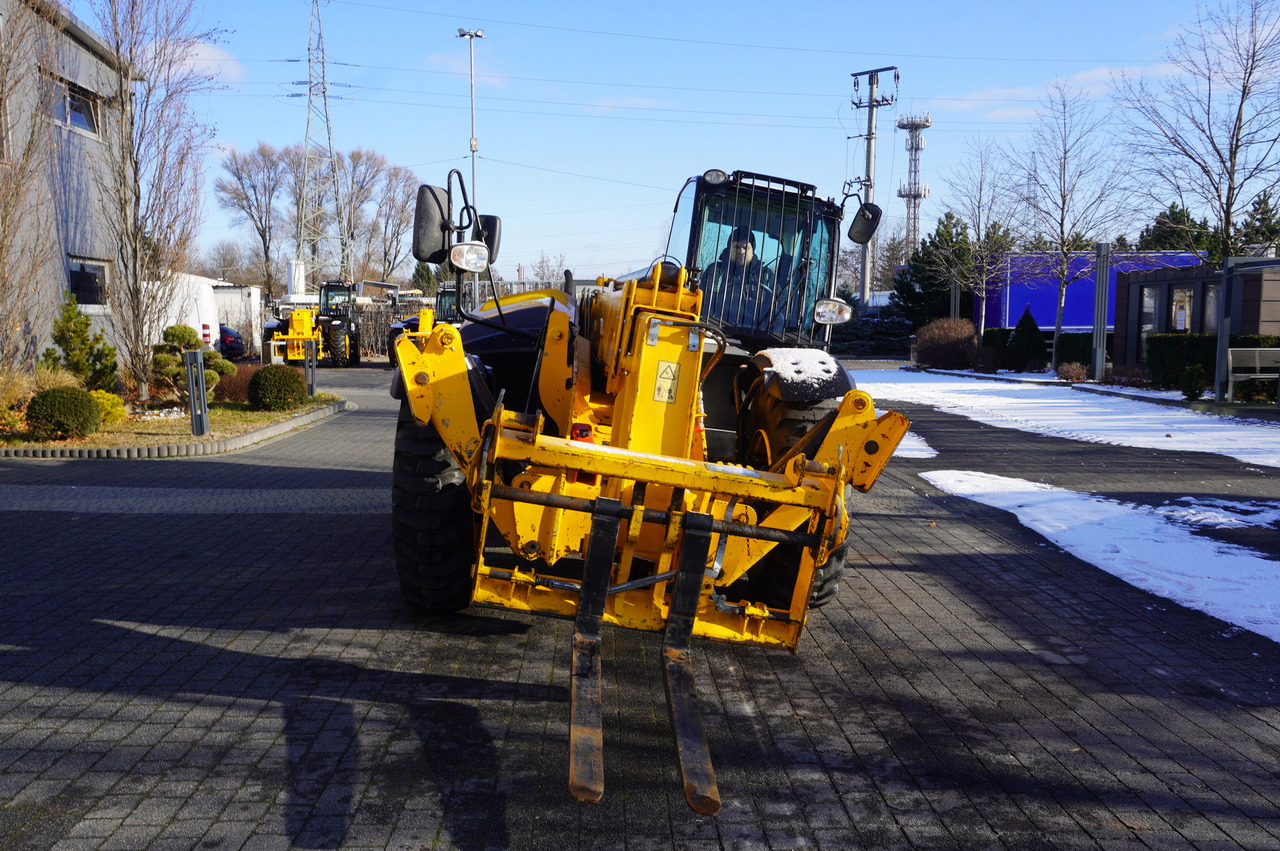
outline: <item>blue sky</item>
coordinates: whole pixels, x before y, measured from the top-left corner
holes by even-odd
[[[839,197],[845,181],[863,173],[865,153],[866,113],[852,108],[854,72],[887,66],[899,68],[900,82],[881,74],[881,94],[896,94],[895,105],[879,110],[875,200],[885,208],[887,228],[906,215],[896,191],[908,174],[904,132],[893,129],[897,116],[930,112],[921,177],[932,189],[923,206],[921,232],[929,233],[947,201],[947,180],[976,136],[1012,139],[1025,131],[1046,85],[1057,76],[1095,93],[1102,104],[1112,72],[1154,68],[1180,24],[1194,19],[1195,0],[1054,3],[996,0],[974,3],[735,2],[545,3],[492,0],[466,15],[459,4],[389,0],[331,0],[322,7],[335,148],[370,148],[441,186],[450,167],[470,176],[470,90],[467,40],[457,36],[457,28],[484,29],[486,38],[475,41],[478,198],[481,211],[503,217],[503,242],[496,269],[508,279],[540,258],[561,256],[577,276],[623,273],[644,266],[660,253],[676,193],[687,177],[713,167],[754,171],[813,182],[824,195]],[[227,31],[205,57],[217,63],[225,86],[205,103],[220,146],[209,158],[202,246],[239,236],[207,191],[227,149],[301,142],[306,128],[305,87],[311,0],[225,0],[204,6],[204,23]],[[78,0],[72,10],[92,25],[88,3]]]

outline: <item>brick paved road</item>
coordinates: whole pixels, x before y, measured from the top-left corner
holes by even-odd
[[[150,461],[4,461],[0,473],[0,849],[673,848],[1280,848],[1280,723],[1277,646],[1134,590],[1027,534],[1006,514],[937,493],[915,475],[924,469],[1066,469],[1054,460],[1078,446],[1010,433],[1005,461],[980,445],[985,435],[956,418],[916,410],[918,429],[953,458],[897,462],[862,504],[864,565],[812,622],[797,656],[701,642],[695,655],[711,747],[726,805],[716,819],[691,814],[680,792],[653,635],[612,630],[605,643],[607,790],[600,805],[579,805],[566,792],[568,621],[476,613],[428,623],[401,607],[393,578],[387,504],[394,409],[384,389],[389,373],[373,368],[321,373],[321,385],[341,392],[360,407],[268,444],[220,457]],[[1123,481],[1123,451],[1101,466],[1116,493],[1136,487]],[[1202,463],[1232,480],[1253,475],[1212,460]]]

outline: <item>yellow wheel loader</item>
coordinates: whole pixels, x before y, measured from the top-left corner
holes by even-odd
[[[336,368],[358,365],[361,359],[360,340],[360,327],[355,311],[354,287],[341,281],[327,281],[320,286],[317,307],[294,307],[286,316],[265,324],[263,344],[264,360],[272,362],[299,362],[305,360],[308,342],[315,346],[317,361],[324,361]]]
[[[418,331],[398,337],[395,393],[402,401],[393,468],[393,519],[398,577],[406,601],[428,612],[451,612],[473,605],[574,618],[569,789],[579,800],[598,801],[604,790],[600,648],[605,625],[663,632],[661,660],[687,800],[698,813],[716,813],[720,800],[695,694],[690,648],[694,636],[796,651],[808,610],[833,596],[849,544],[854,493],[869,490],[909,425],[897,412],[876,413],[872,400],[826,350],[831,324],[849,319],[850,307],[832,296],[843,205],[819,198],[808,184],[743,172],[712,171],[689,180],[679,196],[666,256],[639,272],[570,293],[551,289],[498,298],[462,312],[460,327],[423,314]],[[497,255],[497,219],[475,215],[456,170],[445,188],[419,187],[413,249],[417,259],[478,272]],[[865,244],[880,218],[877,207],[860,204],[849,237]]]

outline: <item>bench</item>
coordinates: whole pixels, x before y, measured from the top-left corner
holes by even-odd
[[[1280,348],[1228,348],[1228,388],[1227,401],[1234,401],[1235,397],[1234,385],[1238,381],[1245,381],[1255,379],[1271,379],[1280,382]]]

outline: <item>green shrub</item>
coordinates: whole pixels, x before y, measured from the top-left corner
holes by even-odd
[[[78,308],[74,297],[70,296],[63,304],[60,312],[53,325],[52,338],[62,353],[53,348],[47,348],[42,355],[40,365],[49,368],[62,367],[77,376],[77,384],[87,389],[111,390],[116,386],[117,350],[106,342],[103,333],[90,334],[91,322]]]
[[[973,324],[968,319],[936,319],[917,331],[916,359],[919,366],[948,369],[969,369],[973,363],[976,334]]]
[[[1006,348],[1006,362],[1009,368],[1018,372],[1036,372],[1044,370],[1048,360],[1048,353],[1043,334],[1034,319],[1028,306],[1019,320],[1008,340]]]
[[[1194,364],[1200,365],[1208,376],[1214,374],[1216,368],[1217,346],[1217,336],[1212,334],[1173,333],[1169,334],[1149,334],[1146,339],[1146,365],[1151,375],[1152,382],[1158,389],[1165,390],[1179,389],[1187,369]]]
[[[152,361],[153,370],[157,373],[176,367],[182,367],[182,362],[181,358],[174,354],[166,352],[159,352],[154,355]]]
[[[1202,396],[1204,391],[1209,384],[1208,372],[1201,364],[1193,363],[1188,366],[1184,372],[1180,382],[1180,389],[1187,401],[1198,401]]]
[[[55,387],[37,393],[27,405],[26,416],[28,429],[38,440],[51,440],[83,437],[98,430],[101,424],[102,416],[98,403],[88,391],[78,387]]]
[[[198,332],[190,326],[182,324],[176,324],[165,329],[162,334],[163,342],[176,346],[181,350],[197,350],[202,348],[204,344]]]
[[[289,366],[281,364],[264,366],[256,371],[248,382],[247,395],[250,407],[257,410],[279,411],[297,407],[307,399],[305,379],[300,371]]]
[[[223,379],[228,376],[236,374],[238,368],[237,365],[219,355],[219,356],[211,360],[206,357],[205,364],[208,369],[210,369]]]
[[[1058,335],[1055,350],[1056,360],[1059,365],[1070,363],[1087,364],[1093,363],[1093,332],[1065,332]]]
[[[127,412],[122,398],[115,394],[100,390],[92,390],[91,395],[98,404],[101,415],[102,424],[110,424],[124,421],[127,417]]]

